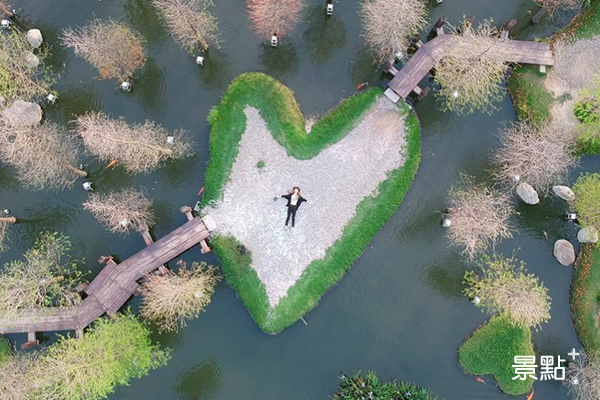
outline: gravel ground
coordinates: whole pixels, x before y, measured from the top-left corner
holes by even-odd
[[[557,46],[555,53],[556,53],[555,65],[553,70],[557,77],[561,79],[572,90],[578,90],[590,85],[595,76],[600,73],[600,35],[589,39],[580,40],[570,44]]]
[[[379,184],[387,177],[387,173],[402,166],[405,160],[404,124],[397,107],[386,98],[382,96],[344,139],[324,150],[314,159],[301,161],[287,155],[286,150],[274,140],[258,110],[251,107],[244,109],[247,117],[246,130],[240,141],[239,153],[232,169],[231,178],[225,187],[223,199],[203,212],[212,216],[217,225],[217,234],[234,235],[252,254],[252,266],[265,286],[270,304],[276,306],[311,262],[324,257],[327,249],[342,236],[344,228],[355,214],[357,205],[366,197],[375,193]],[[303,203],[297,212],[295,228],[284,226],[287,211],[285,198],[274,201],[274,196],[286,194],[294,186],[300,186],[304,197],[313,204]],[[265,163],[263,168],[256,167],[260,160]]]

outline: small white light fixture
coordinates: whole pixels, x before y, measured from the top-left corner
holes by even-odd
[[[330,16],[333,15],[333,5],[332,3],[328,3],[326,7],[326,14]]]
[[[398,51],[398,52],[394,54],[395,60],[398,61],[399,61],[404,57],[404,53],[402,51]]]
[[[481,300],[479,296],[474,296],[474,299],[473,297],[472,303],[477,304],[475,305],[480,304]]]
[[[91,191],[93,190],[92,183],[90,182],[84,182],[83,184],[83,188],[87,191]]]
[[[202,291],[199,290],[195,292],[194,295],[197,299],[199,299],[203,297],[203,295]]]
[[[132,86],[130,82],[128,81],[123,81],[120,86],[122,90],[126,92],[130,92],[131,90],[131,86]]]
[[[514,182],[519,182],[520,180],[520,175],[516,174],[515,176],[514,174],[512,178]]]
[[[579,384],[579,380],[578,377],[574,377],[571,379],[571,383],[575,385],[578,385]]]
[[[119,223],[123,228],[127,228],[130,224],[130,221],[127,219],[123,219],[125,220],[121,220]]]
[[[446,228],[450,227],[451,225],[451,219],[449,218],[444,218],[442,222],[442,226]]]
[[[454,90],[452,94],[452,95],[455,99],[459,97],[459,92],[456,90]]]
[[[0,23],[0,26],[1,24],[2,28],[7,29],[10,27],[11,23],[12,22],[6,19],[2,19]]]
[[[173,145],[175,140],[174,136],[167,136],[166,143],[170,145]]]
[[[204,57],[202,56],[197,56],[196,59],[196,64],[201,67],[204,65]]]
[[[57,96],[52,93],[51,93],[47,95],[46,98],[51,104],[55,104],[56,100],[57,100]]]
[[[577,214],[573,212],[568,212],[567,215],[567,219],[573,221],[577,219]]]
[[[271,39],[271,46],[273,47],[277,47],[278,43],[278,39],[277,34],[274,34]]]
[[[438,4],[440,4],[444,1],[442,0],[436,0],[437,5]]]

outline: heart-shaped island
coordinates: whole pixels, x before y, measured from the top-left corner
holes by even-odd
[[[202,214],[210,215],[218,227],[211,243],[220,259],[228,282],[234,287],[257,323],[266,333],[277,333],[295,322],[317,305],[319,300],[343,275],[394,213],[402,201],[417,171],[420,157],[418,120],[405,103],[396,105],[385,96],[380,88],[371,89],[347,99],[307,130],[307,125],[291,90],[269,76],[259,73],[245,73],[233,81],[219,104],[209,113],[211,158],[207,169]],[[303,197],[310,201],[299,208],[294,227],[286,224],[286,200],[273,201],[275,196],[285,194],[294,186],[301,186]]]

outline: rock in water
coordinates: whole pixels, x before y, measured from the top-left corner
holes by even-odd
[[[539,198],[537,193],[534,188],[530,185],[526,183],[522,182],[516,187],[516,191],[518,195],[525,203],[529,204],[534,205],[539,203]]]
[[[597,243],[599,239],[598,231],[595,227],[591,226],[590,227],[586,227],[580,230],[577,234],[577,238],[580,243]]]
[[[560,263],[565,266],[568,266],[574,263],[575,259],[575,253],[573,245],[569,241],[562,239],[555,241],[553,254]]]
[[[29,51],[25,51],[22,56],[23,56],[23,60],[26,65],[31,68],[36,68],[38,67],[40,62],[37,56],[33,54],[33,53]]]
[[[14,126],[34,126],[40,123],[42,119],[42,109],[38,104],[21,100],[16,100],[11,106],[3,111],[3,116],[8,119],[9,123]]]
[[[37,48],[40,47],[43,42],[43,38],[40,30],[38,29],[32,29],[27,32],[26,37],[29,43],[33,48]]]
[[[575,199],[575,195],[573,191],[568,187],[566,186],[559,185],[551,187],[553,192],[555,192],[553,193],[562,199],[569,201],[573,201]]]

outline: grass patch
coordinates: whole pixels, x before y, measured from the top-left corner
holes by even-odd
[[[510,75],[507,84],[509,92],[519,119],[526,121],[539,126],[550,120],[550,110],[553,100],[553,95],[544,87],[545,74],[540,73],[537,66],[526,65],[515,68]]]
[[[493,318],[474,332],[459,348],[459,363],[466,372],[475,375],[492,375],[503,392],[510,395],[521,395],[531,391],[534,381],[531,377],[524,381],[511,379],[515,376],[513,365],[515,355],[534,355],[530,329],[518,327],[512,324],[507,316],[492,317]]]
[[[0,336],[0,365],[4,363],[8,358],[10,354],[11,350],[9,341],[5,338]]]
[[[572,20],[567,26],[560,30],[552,37],[551,41],[555,42],[559,40],[585,39],[600,34],[600,1],[596,0],[591,2],[590,6],[585,9]]]
[[[588,352],[600,351],[600,331],[599,327],[600,295],[600,249],[596,248],[593,244],[582,244],[580,250],[574,271],[570,297],[574,323],[580,341]]]
[[[349,267],[362,253],[367,245],[398,208],[410,186],[418,168],[420,157],[419,123],[416,117],[403,102],[401,112],[406,114],[406,163],[400,168],[389,173],[388,178],[380,184],[378,196],[365,198],[358,206],[355,218],[346,226],[343,236],[328,249],[324,258],[312,262],[299,279],[274,309],[269,306],[265,289],[251,265],[251,253],[242,254],[239,243],[232,237],[217,237],[211,241],[228,282],[233,286],[256,322],[264,332],[275,334],[294,323],[317,305],[321,297],[336,283],[341,279]],[[205,205],[220,197],[236,157],[238,144],[245,127],[244,109],[248,104],[258,108],[278,142],[287,149],[288,154],[300,159],[311,159],[324,148],[338,141],[346,135],[382,92],[381,88],[374,88],[348,99],[314,125],[310,134],[306,136],[304,120],[290,89],[264,74],[249,73],[240,76],[233,82],[219,105],[213,109],[209,118],[211,125],[210,140],[211,160],[207,169]]]

